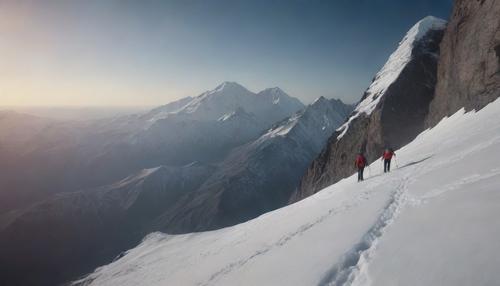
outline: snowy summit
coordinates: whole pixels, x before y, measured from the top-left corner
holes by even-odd
[[[373,81],[366,91],[364,96],[355,109],[348,121],[338,129],[342,133],[338,136],[338,140],[343,137],[349,127],[350,122],[362,114],[370,115],[377,106],[387,90],[398,78],[402,71],[411,60],[413,51],[416,45],[425,35],[434,30],[443,30],[446,25],[447,21],[432,16],[428,16],[415,24],[407,33],[399,45],[395,52],[392,53],[388,60],[382,68],[376,75]]]

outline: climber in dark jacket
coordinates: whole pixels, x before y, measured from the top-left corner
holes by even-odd
[[[382,155],[382,159],[381,159],[384,163],[384,173],[389,172],[390,172],[390,167],[391,161],[393,156],[396,156],[392,148],[386,148]]]
[[[359,152],[355,161],[355,166],[357,167],[358,171],[358,182],[362,181],[364,180],[363,175],[364,169],[367,163],[367,161],[365,157],[361,151],[360,154]]]

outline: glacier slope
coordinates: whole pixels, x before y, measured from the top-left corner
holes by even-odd
[[[353,175],[296,204],[268,213],[246,223],[215,231],[183,235],[151,234],[139,245],[111,264],[102,267],[74,284],[95,285],[492,285],[499,280],[500,234],[500,161],[500,99],[478,112],[465,113],[461,110],[432,129],[424,132],[412,142],[397,152],[398,167],[389,174],[381,174],[381,162],[374,162],[366,171],[367,181],[357,184]]]

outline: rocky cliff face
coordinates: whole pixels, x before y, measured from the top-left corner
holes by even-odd
[[[297,191],[293,194],[291,201],[300,200],[341,179],[352,174],[354,170],[354,160],[356,155],[360,150],[364,152],[370,162],[379,158],[385,146],[397,148],[409,142],[424,129],[424,123],[429,104],[433,97],[436,81],[437,62],[439,55],[439,44],[442,38],[446,23],[442,20],[432,17],[426,17],[412,27],[388,61],[376,76],[347,122],[333,134],[324,150],[313,162],[305,174]]]
[[[433,126],[444,117],[452,114],[464,106],[466,110],[479,109],[500,96],[500,0],[456,0],[451,18],[446,30],[441,46],[441,55],[438,67],[438,82],[434,99],[430,107],[430,111],[427,121],[427,126]]]

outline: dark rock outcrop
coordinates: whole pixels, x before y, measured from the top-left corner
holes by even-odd
[[[451,115],[463,107],[468,111],[474,109],[480,109],[500,96],[500,0],[456,0],[451,18],[446,30],[441,46],[441,54],[438,66],[438,80],[435,97],[431,104],[429,115],[427,119],[427,126],[432,126],[439,122],[443,117]]]
[[[370,163],[380,157],[384,147],[389,146],[396,149],[411,141],[424,129],[424,121],[428,111],[429,104],[433,97],[436,81],[437,62],[439,54],[439,44],[442,39],[445,25],[445,21],[432,17],[427,17],[418,23],[411,29],[371,84],[347,122],[330,138],[327,146],[313,162],[305,174],[298,189],[291,198],[291,202],[302,199],[350,175],[355,171],[354,162],[356,154],[360,151],[364,152]]]

